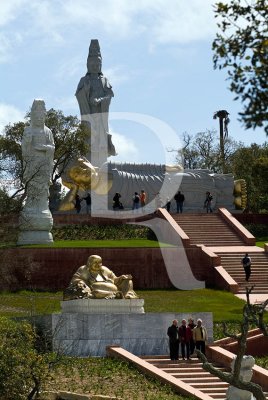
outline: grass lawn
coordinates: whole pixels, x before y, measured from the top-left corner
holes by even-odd
[[[268,243],[268,237],[256,237],[256,246],[258,246],[264,248],[264,244],[267,243]]]
[[[86,358],[82,359],[74,358],[65,358],[64,362],[59,365],[53,373],[53,380],[46,385],[46,390],[59,390],[87,394],[100,394],[108,396],[115,396],[119,399],[142,400],[189,400],[194,398],[187,397],[174,393],[170,387],[154,379],[145,376],[131,365],[120,360],[105,358]]]
[[[219,290],[207,289],[200,289],[196,290],[187,291],[173,290],[162,291],[164,290],[137,291],[138,295],[145,300],[145,312],[168,312],[189,313],[189,317],[192,312],[212,312],[214,321],[236,321],[241,319],[242,315],[242,309],[245,302],[228,292]]]
[[[190,314],[196,312],[212,312],[214,321],[236,321],[241,319],[242,311],[244,302],[228,292],[218,290],[206,289],[187,291],[175,290],[137,290],[137,294],[145,300],[145,312],[171,312],[186,313]],[[54,312],[60,312],[60,302],[62,299],[62,292],[52,293],[23,291],[16,293],[0,293],[0,316],[20,316],[38,314],[48,314]]]
[[[76,240],[78,241],[73,240],[67,241],[68,240],[60,241],[56,241],[51,245],[34,245],[20,246],[26,248],[144,248],[173,247],[172,245],[168,244],[146,239],[123,239],[121,240]]]

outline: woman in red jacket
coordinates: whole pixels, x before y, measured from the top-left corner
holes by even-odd
[[[190,343],[192,336],[192,331],[190,327],[186,325],[187,323],[188,322],[184,319],[182,320],[182,324],[179,328],[179,338],[181,346],[181,351],[182,357],[185,361],[185,350],[186,348],[186,352],[187,360],[191,359],[190,358]]]

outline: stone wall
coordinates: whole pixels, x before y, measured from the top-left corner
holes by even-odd
[[[61,290],[67,287],[73,274],[80,266],[85,264],[88,257],[93,254],[101,255],[104,265],[108,266],[117,276],[126,273],[133,275],[134,289],[166,289],[174,287],[168,277],[167,273],[160,249],[156,248],[70,248],[66,249],[40,248],[34,248],[28,249],[24,248],[7,250],[10,259],[17,258],[20,262],[22,270],[30,258],[33,265],[38,265],[32,270],[29,282],[20,272],[18,289],[30,287],[43,290]],[[171,248],[171,252],[175,250]]]

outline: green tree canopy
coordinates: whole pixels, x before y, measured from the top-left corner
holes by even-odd
[[[54,164],[52,176],[52,181],[54,184],[64,171],[70,160],[77,157],[82,156],[87,153],[88,147],[85,143],[88,133],[85,125],[81,124],[76,116],[66,116],[59,110],[50,109],[47,113],[45,123],[51,130],[53,134],[55,143],[55,147]],[[23,167],[21,147],[21,143],[24,129],[26,125],[29,125],[29,112],[26,116],[25,121],[7,125],[4,130],[3,135],[0,136],[0,176],[3,188],[7,190],[13,188],[14,194],[24,192],[24,186],[22,181],[23,173]]]
[[[185,168],[193,169],[202,168],[209,169],[215,172],[221,173],[222,165],[220,153],[220,146],[216,130],[207,130],[204,132],[199,132],[194,135],[188,134],[186,131],[183,135],[183,148],[178,151],[177,161],[183,164]],[[228,172],[231,172],[230,159],[234,152],[243,145],[235,141],[230,137],[226,137],[224,140],[224,158],[226,167]]]
[[[214,67],[219,69],[226,68],[228,72],[228,78],[230,81],[230,90],[236,94],[235,100],[240,99],[243,104],[243,111],[240,113],[241,119],[246,129],[259,127],[263,126],[268,134],[268,54],[268,37],[267,0],[255,0],[251,1],[243,0],[232,0],[229,2],[219,2],[214,5],[215,16],[219,22],[217,24],[221,32],[217,34],[212,46],[214,53]]]
[[[241,147],[232,155],[231,160],[232,171],[236,179],[245,179],[247,184],[248,200],[248,208],[253,211],[268,210],[268,185],[267,181],[268,171],[268,143],[264,143],[263,145],[253,144],[249,147]]]

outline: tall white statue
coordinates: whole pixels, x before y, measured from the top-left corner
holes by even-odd
[[[89,52],[87,60],[87,72],[85,76],[81,78],[76,91],[76,97],[79,104],[82,122],[88,125],[89,131],[89,140],[88,142],[90,150],[86,157],[93,165],[100,166],[107,161],[107,156],[116,155],[114,146],[112,142],[111,134],[109,134],[108,119],[109,108],[111,100],[114,95],[112,88],[107,78],[102,73],[102,59],[98,40],[95,39],[90,42]]]
[[[31,109],[31,122],[30,126],[25,128],[22,139],[23,177],[23,182],[25,186],[26,194],[26,200],[20,216],[20,231],[18,240],[18,244],[27,244],[50,243],[54,241],[50,232],[53,224],[53,220],[48,205],[49,189],[53,169],[54,151],[55,149],[53,137],[51,130],[45,126],[46,108],[43,100],[35,99]]]

